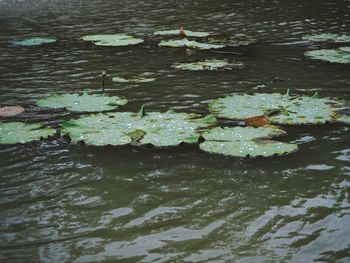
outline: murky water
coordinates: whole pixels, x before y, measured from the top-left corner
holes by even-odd
[[[59,139],[12,146],[0,146],[0,262],[245,262],[350,262],[350,148],[349,127],[341,125],[327,125],[306,127],[287,127],[288,135],[282,140],[297,142],[301,148],[297,153],[283,157],[251,160],[219,157],[201,152],[197,146],[181,146],[176,148],[160,149],[129,147],[91,147],[73,146]],[[341,0],[285,1],[256,0],[248,1],[147,1],[1,0],[0,7],[0,104],[20,104],[27,107],[27,112],[13,120],[25,120],[43,123],[57,128],[63,121],[77,116],[63,110],[47,111],[34,106],[34,100],[46,96],[52,92],[68,92],[101,88],[100,72],[105,69],[109,75],[107,82],[107,94],[126,96],[131,102],[121,110],[136,111],[145,103],[148,110],[164,111],[168,109],[205,114],[208,100],[234,92],[285,92],[288,88],[297,93],[313,94],[317,90],[321,95],[339,97],[350,100],[350,70],[348,66],[322,63],[305,59],[302,53],[312,47],[299,41],[302,35],[311,32],[325,32],[346,33],[350,25],[350,1]],[[198,51],[190,56],[182,49],[159,48],[151,33],[157,30],[176,28],[181,24],[189,29],[232,34],[244,34],[257,37],[260,43],[247,47],[230,50],[236,54],[220,54],[209,51]],[[169,66],[174,62],[197,60],[201,58],[224,58],[240,60],[247,64],[244,70],[218,72],[186,72],[173,69]],[[123,48],[93,47],[76,41],[82,34],[127,33],[146,38],[145,45]],[[9,41],[37,35],[53,36],[59,38],[59,43],[43,47],[13,47]],[[119,85],[111,82],[111,77],[118,74],[143,74],[156,77],[158,81],[139,85]]]

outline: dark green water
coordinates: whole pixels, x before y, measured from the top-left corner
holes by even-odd
[[[297,153],[277,158],[246,160],[210,155],[200,151],[196,145],[165,149],[126,147],[108,147],[102,148],[71,146],[61,139],[11,146],[0,146],[0,262],[297,262],[350,262],[350,148],[349,127],[338,125],[305,127],[286,127],[289,135],[282,140],[297,142],[300,149]],[[156,1],[1,0],[0,5],[0,104],[21,104],[27,108],[27,112],[14,119],[38,122],[57,127],[65,120],[74,117],[65,111],[48,111],[35,107],[34,100],[54,92],[69,92],[100,88],[99,74],[103,70],[108,71],[107,94],[125,96],[131,101],[122,111],[137,111],[144,103],[149,110],[165,111],[170,108],[180,111],[207,114],[206,105],[210,99],[224,96],[232,92],[284,92],[289,89],[296,93],[312,94],[317,90],[321,95],[350,99],[350,67],[307,60],[302,54],[313,47],[299,41],[303,34],[313,32],[347,33],[350,25],[350,1],[341,0],[247,1]],[[202,50],[188,56],[183,49],[159,48],[151,33],[157,30],[177,28],[181,24],[192,30],[202,30],[216,33],[245,34],[257,37],[260,42],[249,47],[232,49],[236,54],[219,54]],[[203,58],[224,58],[242,60],[247,66],[243,70],[219,72],[186,72],[170,68],[173,62],[196,60]],[[144,45],[122,48],[106,48],[83,45],[77,40],[82,34],[129,33],[147,39]],[[44,47],[14,47],[8,42],[37,34],[58,37],[59,43]],[[142,73],[156,77],[157,81],[140,85],[119,85],[111,82],[111,76],[119,74],[137,75]]]

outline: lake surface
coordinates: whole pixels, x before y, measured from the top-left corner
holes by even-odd
[[[70,145],[62,138],[20,145],[0,146],[0,262],[297,262],[350,262],[350,147],[349,126],[331,124],[322,126],[286,127],[288,134],[281,140],[299,143],[299,152],[282,157],[250,159],[226,158],[201,152],[196,145],[162,149],[130,147],[89,147]],[[120,111],[138,111],[144,103],[149,111],[165,111],[170,108],[180,112],[208,113],[206,106],[210,100],[235,92],[284,92],[288,89],[295,93],[312,94],[317,91],[322,95],[350,100],[350,66],[324,63],[306,59],[302,53],[316,47],[301,41],[301,36],[308,33],[349,33],[350,19],[350,1],[340,0],[308,0],[195,1],[29,0],[1,0],[0,5],[0,104],[23,104],[28,111],[10,120],[38,122],[58,128],[63,121],[79,116],[63,110],[47,110],[36,107],[34,101],[55,92],[79,92],[85,89],[96,90],[101,88],[100,71],[107,70],[106,91],[109,95],[122,95],[130,100]],[[258,38],[259,43],[243,48],[231,48],[229,53],[198,51],[189,55],[184,49],[160,48],[152,34],[156,30],[176,29],[181,25],[193,31],[206,31],[231,35],[244,34]],[[206,58],[241,60],[247,65],[243,70],[209,72],[182,71],[171,68],[171,63],[197,60]],[[127,33],[147,39],[144,45],[117,48],[99,47],[83,44],[77,39],[83,34]],[[60,39],[56,44],[38,47],[15,47],[9,42],[33,36],[51,36]],[[155,82],[134,85],[112,83],[111,77],[119,74],[140,75],[157,77]]]

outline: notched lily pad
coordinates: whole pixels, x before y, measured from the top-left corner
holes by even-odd
[[[113,77],[112,80],[113,82],[122,83],[144,83],[151,82],[157,79],[155,78],[149,78],[137,76],[132,76],[134,77]]]
[[[228,62],[227,60],[225,60],[207,59],[209,60],[189,63],[175,63],[172,67],[176,68],[177,69],[192,70],[196,71],[203,70],[225,70],[240,69],[244,67],[244,63],[237,61],[232,62]]]
[[[90,35],[84,36],[80,38],[82,41],[90,41],[99,46],[123,46],[134,45],[139,44],[144,42],[144,40],[142,39],[135,38],[132,36],[124,34],[106,34],[102,35]]]
[[[39,140],[42,138],[46,138],[53,135],[57,132],[51,128],[42,128],[42,124],[32,124],[20,122],[7,122],[9,123],[0,122],[0,144],[9,144],[24,143],[32,141]]]
[[[185,47],[189,48],[205,50],[212,49],[218,49],[223,48],[226,46],[224,45],[210,44],[198,42],[196,41],[191,41],[186,38],[179,40],[162,40],[159,44],[159,46],[170,47]]]
[[[154,35],[165,36],[179,36],[196,37],[205,37],[209,36],[209,33],[207,32],[195,32],[188,30],[183,30],[179,29],[181,30],[170,30],[158,31],[154,32]]]
[[[234,94],[212,101],[208,106],[210,111],[214,113],[215,116],[235,120],[243,120],[258,116],[265,116],[270,123],[300,125],[305,124],[322,124],[335,121],[334,116],[337,109],[341,108],[344,103],[345,102],[327,98],[319,98],[316,94],[312,97],[304,96],[292,96],[288,94],[284,94],[274,93],[270,94],[266,93],[258,93],[253,95],[243,94]]]
[[[164,113],[156,112],[152,112],[146,113],[143,108],[139,113],[125,112],[120,112],[104,114],[99,114],[82,117],[76,120],[67,121],[63,125],[62,134],[67,134],[73,142],[83,141],[87,144],[92,145],[123,145],[132,143],[137,145],[150,144],[158,147],[171,146],[176,146],[183,142],[188,143],[196,143],[202,131],[216,124],[216,118],[212,116],[208,116],[204,118],[200,118],[197,114],[179,113],[172,111],[168,111]]]
[[[342,48],[334,49],[326,49],[307,51],[305,52],[305,56],[312,58],[310,59],[320,60],[332,63],[350,64],[350,47],[340,47]]]
[[[206,152],[228,156],[239,157],[256,157],[261,156],[266,157],[287,154],[296,151],[299,147],[295,144],[285,143],[281,142],[265,140],[277,136],[284,135],[287,133],[275,126],[269,126],[260,128],[248,127],[237,127],[231,128],[227,127],[223,128],[217,127],[202,134],[206,141],[200,144],[200,149]]]
[[[0,107],[0,117],[9,117],[17,115],[25,111],[25,109],[23,107],[19,106],[6,106],[4,107]]]
[[[349,43],[350,41],[350,36],[348,35],[342,34],[344,35],[329,33],[323,33],[321,34],[312,34],[303,36],[302,39],[305,40],[313,42],[324,42],[343,43]]]
[[[71,94],[61,94],[63,95],[53,94],[46,98],[40,99],[35,102],[40,107],[54,108],[55,109],[61,108],[65,108],[70,111],[77,112],[97,112],[114,110],[123,105],[127,103],[127,99],[117,96],[108,96],[104,94],[89,94],[85,92],[81,95],[77,93]]]
[[[23,46],[34,46],[48,44],[56,42],[57,40],[53,38],[47,38],[36,37],[32,38],[28,38],[23,40],[13,42],[14,45]]]

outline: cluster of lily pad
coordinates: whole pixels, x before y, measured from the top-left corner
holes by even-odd
[[[320,60],[332,63],[349,64],[350,62],[350,46],[347,46],[340,47],[331,49],[319,49],[305,52],[305,56],[316,60]],[[350,35],[343,35],[327,33],[319,34],[309,35],[303,36],[302,39],[307,41],[319,43],[330,43],[341,44],[350,43]]]

